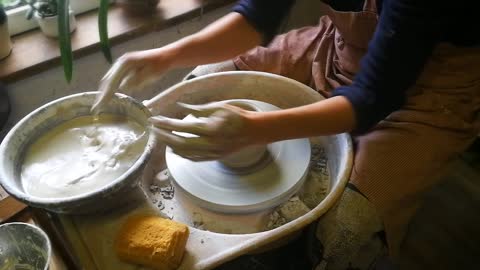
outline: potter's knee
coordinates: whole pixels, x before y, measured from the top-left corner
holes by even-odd
[[[353,186],[348,185],[341,197],[335,205],[323,216],[319,220],[317,230],[317,235],[329,234],[333,231],[342,232],[349,232],[353,234],[373,234],[383,230],[383,223],[377,211],[372,203]]]

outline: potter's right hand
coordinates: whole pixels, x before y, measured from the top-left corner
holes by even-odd
[[[256,144],[255,129],[251,127],[251,120],[250,115],[254,113],[235,106],[216,102],[200,105],[194,105],[179,103],[179,105],[187,109],[194,118],[187,120],[187,118],[182,120],[170,118],[162,116],[157,116],[150,118],[150,122],[153,124],[157,139],[158,139],[170,147],[174,153],[188,159],[196,161],[216,160],[245,147]],[[184,136],[185,132],[190,135]]]
[[[161,78],[161,75],[167,70],[169,66],[166,55],[164,55],[160,49],[155,49],[153,50],[149,50],[127,53],[120,57],[101,80],[99,88],[99,93],[93,106],[92,107],[92,111],[97,111],[112,98],[115,92],[119,91],[130,94],[140,90]]]

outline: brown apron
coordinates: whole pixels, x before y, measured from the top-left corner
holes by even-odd
[[[391,255],[397,257],[409,221],[419,205],[422,193],[439,179],[450,160],[466,149],[479,133],[480,125],[480,48],[459,48],[440,43],[436,48],[426,67],[414,86],[408,91],[406,104],[379,123],[367,134],[354,138],[356,146],[355,158],[351,181],[375,206],[383,219]],[[363,11],[357,12],[338,12],[323,3],[322,10],[326,16],[321,17],[318,26],[301,28],[276,37],[268,47],[258,47],[235,59],[234,62],[238,69],[263,71],[283,75],[307,84],[327,97],[331,95],[331,90],[339,86],[350,84],[359,67],[361,57],[366,53],[368,42],[372,38],[378,19],[376,9],[375,0],[366,0]]]

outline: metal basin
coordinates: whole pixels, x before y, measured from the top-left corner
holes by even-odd
[[[51,244],[48,237],[42,230],[35,226],[25,223],[7,223],[0,226],[0,269],[12,269],[45,270],[49,268],[49,266],[51,255]]]
[[[108,185],[80,195],[66,198],[42,198],[29,195],[23,189],[20,176],[23,156],[28,146],[46,131],[64,122],[80,116],[89,115],[91,106],[94,101],[96,92],[86,92],[65,97],[51,102],[37,109],[26,116],[10,130],[0,146],[0,183],[9,194],[28,205],[45,209],[59,213],[89,213],[103,211],[124,202],[128,202],[128,196],[137,183],[150,156],[154,143],[154,137],[148,133],[148,140],[144,151],[132,167],[121,176]],[[128,116],[143,126],[149,126],[148,121],[150,114],[147,108],[140,103],[129,97],[121,94],[117,94],[103,111],[103,112]]]

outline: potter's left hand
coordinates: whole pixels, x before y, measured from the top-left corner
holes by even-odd
[[[170,61],[171,56],[162,49],[152,49],[154,50],[149,50],[126,53],[117,60],[101,80],[99,87],[99,92],[91,110],[94,112],[98,112],[103,105],[107,103],[114,95],[117,91],[125,93],[129,95],[141,90],[147,86],[160,79],[162,74],[168,70],[171,60]]]
[[[161,116],[157,116],[150,118],[158,139],[168,145],[177,154],[183,157],[196,161],[215,160],[223,157],[244,147],[255,144],[254,135],[250,126],[250,122],[249,115],[256,112],[247,111],[232,105],[217,102],[201,105],[178,104],[189,110],[189,111],[195,118],[182,120],[169,118]],[[190,133],[188,135],[178,133]]]

